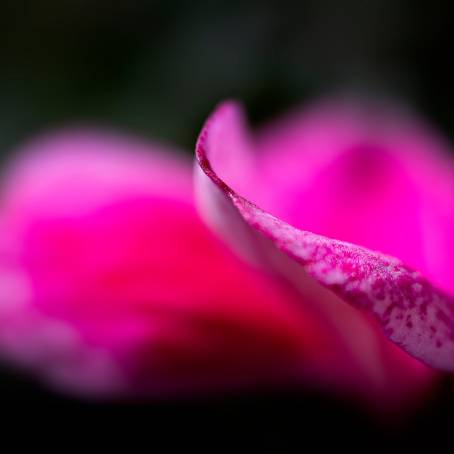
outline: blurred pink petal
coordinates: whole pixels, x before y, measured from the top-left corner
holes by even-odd
[[[303,379],[322,389],[331,389],[374,398],[376,393],[387,392],[387,378],[376,378],[373,392],[360,380],[351,380],[352,373],[363,376],[364,364],[350,362],[350,352],[330,331],[324,319],[311,309],[300,310],[297,296],[290,290],[249,267],[228,251],[209,231],[197,215],[192,199],[192,167],[190,162],[173,151],[120,136],[81,131],[61,133],[33,142],[8,169],[3,182],[1,210],[1,253],[0,350],[3,356],[36,373],[63,390],[98,396],[160,395],[213,391],[242,386],[255,387],[286,382],[297,384]],[[414,392],[423,388],[423,381],[415,380]],[[393,390],[401,398],[397,385]]]
[[[286,278],[304,295],[304,304],[318,307],[339,333],[350,337],[352,351],[371,360],[376,357],[361,330],[370,331],[376,343],[387,343],[376,331],[376,325],[362,315],[354,315],[338,297],[376,318],[387,336],[414,356],[437,368],[454,369],[454,308],[452,299],[436,287],[451,288],[450,269],[452,241],[449,234],[454,218],[452,164],[444,153],[442,144],[416,122],[404,121],[392,111],[385,117],[383,112],[362,111],[351,105],[322,105],[285,121],[263,133],[255,141],[246,134],[242,112],[236,106],[228,103],[220,107],[207,122],[198,140],[197,157],[202,171],[197,171],[199,206],[207,221],[223,235],[238,252],[260,266]],[[236,152],[228,148],[230,136],[246,138],[241,147],[251,151],[244,164],[249,173],[245,181],[230,180],[230,169],[235,167]],[[306,231],[306,224],[315,231],[338,238],[333,240]],[[370,251],[364,245],[392,254],[397,258]],[[400,258],[421,270],[423,275],[402,264]],[[362,246],[341,242],[336,239],[358,242]],[[335,292],[326,293],[316,282]],[[422,275],[434,280],[434,285]]]

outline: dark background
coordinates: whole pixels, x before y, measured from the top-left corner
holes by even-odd
[[[423,115],[453,141],[454,137],[454,112],[453,19],[450,2],[398,0],[314,0],[291,3],[284,1],[164,1],[50,0],[28,1],[2,0],[0,8],[0,150],[3,157],[10,156],[23,140],[43,130],[75,122],[104,125],[176,144],[191,152],[200,126],[213,106],[225,97],[240,98],[246,105],[254,125],[307,100],[330,93],[361,92],[399,100]],[[50,393],[26,379],[4,370],[0,376],[0,406],[10,422],[41,422],[45,428],[34,441],[49,442],[62,427],[66,433],[66,443],[84,440],[95,433],[102,442],[143,440],[145,450],[155,449],[158,442],[187,448],[195,444],[208,445],[214,451],[224,444],[240,452],[246,445],[258,449],[268,448],[275,452],[291,447],[299,451],[308,450],[311,442],[320,446],[335,443],[361,447],[410,445],[450,439],[454,392],[449,377],[437,396],[402,425],[393,427],[373,420],[350,404],[303,392],[277,395],[242,395],[197,401],[126,405],[96,404],[66,399]]]

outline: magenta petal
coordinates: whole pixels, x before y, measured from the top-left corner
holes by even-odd
[[[280,219],[298,228],[363,246],[398,258],[412,267],[421,271],[432,283],[450,294],[454,293],[454,282],[452,278],[454,243],[451,233],[454,225],[454,163],[444,140],[414,115],[399,113],[394,106],[334,99],[319,102],[289,114],[259,131],[255,141],[256,170],[261,184],[248,193],[237,192]],[[230,183],[230,179],[223,171],[222,176]]]
[[[353,244],[339,241],[297,229],[264,211],[238,194],[218,175],[223,169],[218,160],[221,153],[229,153],[223,146],[223,139],[233,129],[242,127],[232,121],[238,114],[237,106],[227,103],[220,107],[207,122],[200,135],[196,150],[198,162],[204,174],[198,172],[199,197],[202,210],[211,224],[222,227],[222,232],[234,245],[256,261],[284,275],[297,285],[308,274],[321,284],[337,294],[350,304],[374,316],[378,321],[387,337],[415,357],[434,367],[447,370],[454,370],[454,301],[436,288],[419,273],[408,267],[397,259]],[[302,266],[296,271],[282,256],[288,256]]]
[[[193,203],[191,161],[170,150],[120,135],[89,131],[69,131],[50,135],[32,142],[9,167],[2,180],[0,214],[0,358],[29,370],[64,391],[108,397],[181,395],[247,387],[272,386],[278,383],[294,383],[304,377],[317,377],[316,369],[330,370],[324,383],[328,388],[331,378],[345,375],[324,358],[323,351],[335,342],[325,323],[312,313],[299,311],[294,293],[246,265],[221,244],[200,219]],[[426,375],[422,373],[415,382],[414,392],[424,385]],[[359,387],[356,379],[351,386],[356,391]]]

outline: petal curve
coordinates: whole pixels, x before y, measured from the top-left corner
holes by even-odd
[[[434,367],[446,370],[454,370],[454,303],[451,297],[436,288],[418,272],[408,267],[397,259],[350,243],[339,241],[297,229],[264,211],[235,192],[218,174],[218,165],[212,158],[216,155],[219,139],[225,134],[226,122],[231,128],[232,118],[240,116],[238,106],[233,103],[225,103],[219,107],[206,123],[199,137],[196,148],[196,155],[201,171],[197,175],[201,208],[211,224],[222,227],[223,232],[234,245],[238,246],[238,240],[247,247],[247,256],[281,274],[282,255],[289,257],[301,265],[298,274],[284,272],[285,276],[296,284],[307,274],[315,278],[318,283],[333,291],[353,306],[374,316],[388,338],[413,356]]]
[[[416,115],[398,108],[392,102],[388,104],[341,99],[322,99],[294,111],[260,128],[255,135],[256,145],[254,151],[260,183],[252,193],[246,194],[234,187],[238,192],[271,214],[298,228],[366,247],[398,258],[412,267],[419,270],[435,285],[449,294],[454,294],[452,274],[454,251],[454,242],[451,234],[454,224],[454,163],[449,145],[444,138]],[[223,177],[227,178],[223,168]]]

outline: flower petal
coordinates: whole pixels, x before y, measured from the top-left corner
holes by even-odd
[[[191,164],[175,152],[163,153],[160,147],[116,135],[80,131],[55,134],[32,143],[8,170],[3,185],[1,210],[0,279],[0,350],[2,355],[67,391],[106,396],[154,395],[216,391],[222,389],[297,381],[303,376],[318,376],[313,370],[333,367],[320,352],[336,341],[316,314],[299,311],[293,293],[247,266],[225,248],[199,218],[192,200]],[[327,374],[326,387],[337,387],[337,381]],[[342,348],[332,347],[342,359]]]
[[[197,158],[202,172],[197,172],[201,207],[212,225],[224,226],[224,233],[241,251],[246,244],[247,255],[258,263],[265,264],[298,285],[306,279],[307,274],[354,306],[376,318],[387,337],[415,357],[436,368],[454,370],[454,302],[450,297],[437,289],[419,273],[406,266],[397,259],[345,242],[339,241],[298,229],[264,211],[235,192],[222,178],[222,170],[216,161],[219,154],[218,148],[234,126],[234,119],[238,114],[237,106],[227,103],[220,107],[207,122],[199,137],[196,149]],[[289,257],[300,265],[298,270],[282,257]]]
[[[298,228],[356,244],[394,256],[422,272],[429,280],[449,293],[454,292],[453,268],[454,240],[451,234],[454,227],[454,163],[445,143],[417,118],[398,112],[396,107],[340,100],[326,100],[292,113],[280,120],[265,127],[257,134],[255,159],[259,182],[252,193],[237,192],[280,219]],[[231,180],[223,173],[226,182]]]

